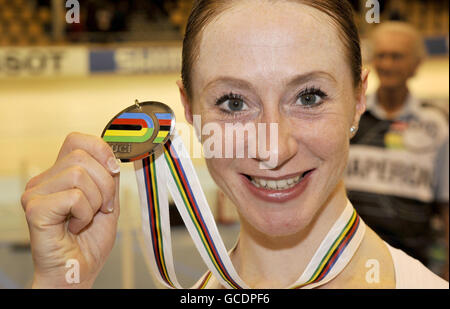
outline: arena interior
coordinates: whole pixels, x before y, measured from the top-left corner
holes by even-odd
[[[28,180],[53,164],[66,135],[74,131],[96,135],[100,135],[104,127],[117,112],[133,104],[135,100],[164,102],[174,110],[178,123],[185,122],[176,82],[180,77],[182,37],[186,22],[193,0],[118,0],[114,1],[92,0],[78,0],[80,13],[75,23],[67,23],[66,0],[0,0],[0,267],[0,288],[27,288],[31,286],[33,270],[26,222],[20,202],[20,197]],[[428,57],[410,86],[414,94],[433,103],[448,112],[449,86],[448,32],[449,24],[449,1],[381,0],[381,22],[394,19],[408,20],[420,30],[427,45]],[[117,239],[111,255],[93,288],[155,288],[142,248],[138,194],[132,164],[123,164],[121,172],[121,214]],[[175,209],[172,210],[173,237],[176,269],[179,280],[187,286],[193,284],[206,269]],[[234,245],[239,228],[233,207],[227,203],[218,204],[219,193],[206,168],[203,159],[194,159],[195,166],[227,247]],[[366,39],[375,24],[368,24],[365,19],[367,11],[365,0],[354,0],[355,16],[361,32],[365,65],[370,68],[370,47]],[[369,92],[373,92],[377,85],[377,78],[372,73],[369,83]],[[194,147],[197,142],[193,134],[185,142]]]

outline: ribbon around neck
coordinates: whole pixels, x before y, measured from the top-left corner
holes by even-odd
[[[239,276],[234,267],[221,237],[189,155],[180,137],[176,133],[161,147],[155,149],[150,156],[134,162],[140,200],[142,225],[146,251],[154,277],[164,287],[174,289],[183,289],[176,277],[172,250],[168,195],[170,193],[192,239],[198,251],[209,270],[202,283],[191,288],[206,288],[212,274],[223,287],[234,289],[250,289]],[[351,259],[358,248],[365,234],[365,225],[349,201],[344,210],[321,243],[303,273],[294,284],[288,287],[292,289],[305,288],[315,288],[328,282],[337,276],[345,267]]]

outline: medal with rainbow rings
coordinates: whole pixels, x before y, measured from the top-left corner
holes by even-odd
[[[117,158],[124,162],[133,162],[137,181],[141,209],[142,231],[144,236],[146,256],[155,279],[164,287],[174,289],[183,289],[176,277],[172,250],[168,195],[169,192],[198,251],[210,271],[193,288],[206,288],[213,275],[223,287],[234,289],[245,289],[249,288],[237,274],[219,232],[188,152],[175,130],[175,115],[169,107],[159,102],[146,102],[140,103],[136,101],[135,105],[124,110],[113,118],[102,133],[102,137],[112,148]],[[318,287],[332,280],[345,268],[357,250],[365,234],[365,225],[348,200],[344,210],[320,244],[302,275],[289,288],[297,288],[306,289]]]
[[[132,162],[149,156],[155,148],[164,144],[167,142],[175,128],[175,117],[173,111],[165,104],[158,102],[144,102],[140,103],[136,100],[134,105],[129,107],[118,114],[108,123],[101,136],[112,148],[117,158],[124,162]]]

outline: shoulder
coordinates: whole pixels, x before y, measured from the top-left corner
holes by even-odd
[[[440,133],[440,138],[445,137],[448,133],[448,114],[444,113],[446,112],[436,104],[422,101],[414,105],[413,111],[415,115],[415,119],[418,120],[418,123],[424,125],[425,129],[432,130],[437,130],[438,132],[433,133]]]
[[[411,257],[402,251],[392,247],[386,243],[387,246],[391,254],[394,265],[395,272],[396,286],[397,289],[449,289],[449,283],[436,275],[428,269],[419,261]]]
[[[444,104],[439,104],[435,102],[429,101],[420,101],[419,106],[420,109],[432,112],[437,117],[448,122],[449,120],[449,114],[448,110],[444,107]]]

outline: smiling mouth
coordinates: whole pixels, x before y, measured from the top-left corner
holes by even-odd
[[[260,189],[281,191],[290,189],[294,187],[298,184],[315,169],[311,169],[304,172],[300,174],[287,178],[266,178],[242,174],[244,176],[248,179],[253,186]]]

